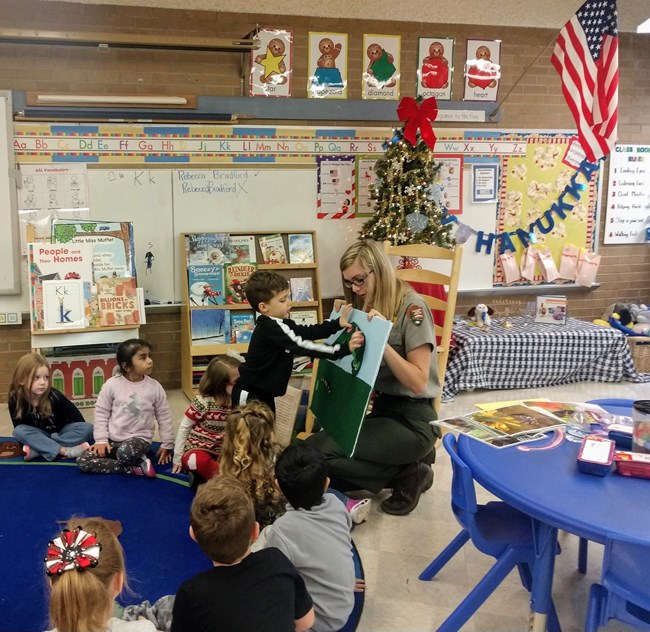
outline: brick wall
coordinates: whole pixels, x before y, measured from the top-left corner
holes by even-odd
[[[202,37],[242,37],[258,23],[294,29],[294,96],[306,98],[308,30],[348,32],[349,36],[349,98],[361,98],[360,75],[367,61],[362,46],[362,33],[401,34],[402,38],[402,94],[414,96],[418,36],[455,37],[456,47],[453,99],[460,100],[463,92],[462,64],[467,37],[502,40],[502,77],[500,95],[504,97],[545,46],[551,44],[516,85],[502,108],[499,128],[527,129],[575,127],[560,90],[560,81],[549,60],[556,30],[400,22],[389,23],[373,20],[318,19],[286,16],[269,21],[259,15],[62,3],[31,0],[0,0],[3,28],[60,31],[95,31],[144,33]],[[106,54],[90,48],[2,43],[0,47],[0,88],[13,90],[136,94],[243,95],[240,74],[241,55],[237,53],[112,49]],[[598,278],[600,289],[570,292],[570,315],[587,320],[599,316],[606,305],[617,301],[650,302],[650,249],[647,245],[599,245],[599,253],[603,256]],[[645,68],[648,55],[647,36],[623,32],[620,36],[620,142],[650,144],[650,77]],[[180,329],[178,313],[149,315],[150,324],[142,328],[142,335],[155,345],[156,376],[167,388],[180,388]],[[29,349],[28,325],[17,328],[3,327],[0,331],[0,397],[4,397],[14,360]],[[484,299],[500,312],[515,313],[536,295],[505,295]],[[460,296],[457,313],[466,312],[479,298]],[[345,121],[281,121],[285,124],[345,124]],[[600,219],[600,235],[604,229],[604,217]],[[602,198],[606,199],[606,176]]]

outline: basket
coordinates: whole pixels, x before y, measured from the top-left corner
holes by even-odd
[[[627,339],[636,370],[643,373],[650,372],[650,337],[646,336],[629,336]]]

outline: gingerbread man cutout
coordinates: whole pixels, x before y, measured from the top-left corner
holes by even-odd
[[[330,38],[322,38],[318,45],[319,50],[321,54],[316,63],[317,66],[312,81],[313,86],[319,86],[342,87],[343,83],[341,75],[339,70],[336,66],[336,58],[340,55],[342,47],[340,43],[334,44]]]
[[[472,88],[477,87],[482,89],[493,88],[497,85],[496,79],[498,78],[499,70],[499,66],[490,61],[491,53],[490,49],[486,46],[479,46],[476,51],[476,55],[475,64],[470,65],[467,70],[468,86]]]
[[[448,61],[444,56],[444,47],[442,43],[435,41],[429,47],[429,55],[423,59],[421,71],[421,86],[425,88],[440,89],[446,89],[449,84],[449,66]]]
[[[261,83],[270,83],[278,85],[287,83],[286,70],[286,65],[284,61],[286,45],[280,38],[273,38],[268,42],[266,53],[255,57],[255,63],[263,66],[264,70],[260,78]]]
[[[393,76],[397,69],[394,63],[394,57],[386,51],[378,43],[372,43],[367,50],[367,55],[370,61],[367,68],[367,74],[371,76],[371,81],[379,87],[388,88],[395,86],[397,81]]]

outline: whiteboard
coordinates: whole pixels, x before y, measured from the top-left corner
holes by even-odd
[[[249,231],[296,232],[303,230],[314,230],[316,234],[319,276],[322,297],[327,298],[342,296],[339,260],[346,247],[357,239],[363,219],[317,220],[317,176],[315,167],[303,168],[269,168],[250,166],[243,168],[217,167],[213,169],[177,169],[172,172],[173,214],[176,259],[180,261],[180,241],[176,235],[185,232],[245,232]],[[175,300],[179,300],[182,270],[180,264],[176,269]]]

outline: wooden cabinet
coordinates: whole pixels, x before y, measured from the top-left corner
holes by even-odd
[[[234,249],[229,246],[225,260],[220,261],[217,254],[213,263],[196,265],[213,265],[220,269],[215,270],[217,280],[221,275],[221,280],[216,284],[200,281],[190,255],[194,254],[192,243],[210,242],[210,237],[226,233],[182,233],[180,237],[182,258],[181,335],[181,350],[182,388],[188,399],[193,396],[199,381],[209,362],[216,355],[223,355],[232,350],[245,355],[248,348],[245,335],[236,334],[236,327],[247,321],[254,321],[256,315],[248,303],[229,302],[237,299],[229,297],[227,267],[235,256]],[[274,270],[287,278],[293,291],[292,301],[291,318],[300,322],[322,322],[322,312],[315,233],[311,231],[265,231],[228,233],[229,243],[243,241],[235,239],[249,237],[250,248],[255,250],[254,265],[256,269]],[[276,245],[281,240],[286,257],[284,262],[277,262],[283,257],[275,255],[269,258],[275,263],[264,263],[265,258],[260,244],[272,234],[275,238]],[[294,246],[300,241],[310,243],[313,256],[297,256]],[[308,262],[290,263],[302,259],[314,259]],[[198,291],[203,286],[204,293]]]

